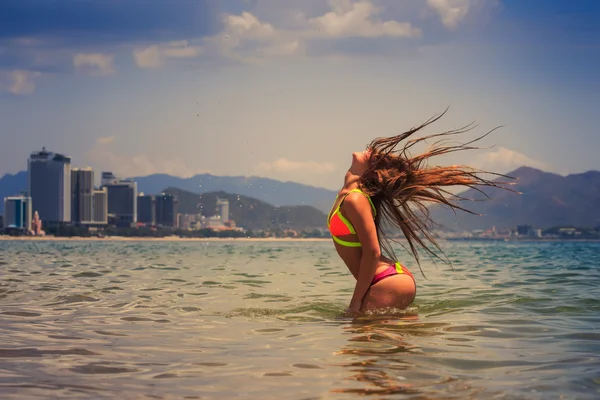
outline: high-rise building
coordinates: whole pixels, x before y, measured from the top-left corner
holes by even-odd
[[[113,184],[118,182],[120,180],[111,172],[105,171],[101,173],[101,186],[103,186]]]
[[[11,227],[28,230],[30,229],[32,218],[32,201],[30,197],[17,196],[13,197],[5,197],[4,202],[5,217],[4,223],[6,227]]]
[[[217,198],[216,205],[218,209],[220,218],[222,223],[226,223],[229,219],[229,201],[230,200],[226,199]]]
[[[186,214],[178,213],[177,216],[177,228],[187,230],[189,230],[193,228],[196,222],[194,214]]]
[[[93,200],[92,203],[92,224],[108,224],[108,195],[106,187],[102,188],[93,190],[92,195]]]
[[[71,158],[64,155],[47,151],[44,147],[41,151],[32,153],[28,161],[28,193],[32,200],[32,209],[38,211],[40,218],[44,220],[47,224],[58,224],[71,221],[71,181],[70,168]]]
[[[125,180],[117,180],[103,186],[107,189],[108,203],[108,214],[112,216],[116,225],[123,226],[130,226],[137,222],[137,184],[135,181]]]
[[[143,223],[147,225],[156,225],[156,218],[155,197],[151,195],[144,195],[143,193],[139,193],[137,200],[137,223]]]
[[[164,193],[155,197],[156,225],[167,227],[177,227],[177,198],[170,194],[166,194]]]
[[[93,218],[93,202],[94,180],[94,174],[92,168],[87,168],[81,169],[75,168],[71,170],[71,221],[77,224],[88,224],[92,222]]]

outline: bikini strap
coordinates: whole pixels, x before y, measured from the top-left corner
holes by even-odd
[[[362,246],[360,241],[356,242],[352,242],[343,240],[338,238],[338,237],[332,235],[333,240],[343,246],[348,247],[360,247]]]
[[[376,209],[369,195],[367,195],[364,191],[359,188],[356,188],[351,190],[346,194],[345,198],[348,194],[349,194],[353,192],[361,193],[363,195],[367,198],[372,208],[374,216],[376,215]]]
[[[339,212],[341,208],[341,206],[345,199],[350,193],[355,192],[360,193],[366,197],[372,207],[373,215],[376,216],[377,211],[370,197],[365,192],[358,188],[355,188],[346,193],[335,209],[332,208],[328,214],[327,222],[328,224],[328,228],[332,217],[336,214],[335,213]],[[336,195],[336,202],[339,197],[339,195]],[[343,218],[343,217],[340,212],[340,217]],[[352,228],[348,228],[352,231],[354,229]],[[351,232],[354,233],[356,232]]]

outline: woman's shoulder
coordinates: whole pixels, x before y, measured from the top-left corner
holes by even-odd
[[[365,193],[360,190],[349,190],[342,196],[345,196],[344,203],[356,208],[361,208],[365,206],[371,207],[368,197]]]

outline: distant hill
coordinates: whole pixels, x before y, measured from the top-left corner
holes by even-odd
[[[18,195],[22,192],[27,190],[28,182],[28,175],[26,171],[22,171],[15,174],[7,174],[0,178],[0,214],[4,213],[3,212],[4,206],[4,197]]]
[[[207,174],[202,174],[189,178],[181,178],[163,174],[155,174],[147,176],[130,178],[138,182],[138,191],[148,194],[156,194],[162,192],[165,188],[174,187],[194,193],[203,193],[221,191],[238,194],[263,200],[276,206],[291,205],[306,205],[313,206],[324,212],[328,211],[335,198],[336,192],[331,190],[292,182],[284,182],[266,178],[235,176],[218,176]],[[27,171],[22,171],[15,175],[8,174],[0,179],[0,199],[16,194],[27,189]],[[3,212],[3,202],[1,201],[0,212]]]
[[[284,206],[276,207],[263,201],[246,196],[228,193],[223,191],[198,194],[176,188],[167,188],[163,192],[177,196],[178,202],[178,212],[189,214],[201,214],[207,217],[217,214],[216,202],[217,198],[229,199],[230,219],[234,220],[237,226],[255,230],[271,228],[288,228],[300,230],[318,228],[324,228],[326,224],[326,214],[311,206]]]
[[[448,209],[437,207],[432,210],[432,218],[444,228],[456,231],[480,229],[488,229],[494,226],[498,229],[514,228],[521,224],[529,224],[536,228],[547,228],[555,226],[567,226],[592,227],[600,225],[600,172],[593,171],[565,176],[545,172],[529,167],[522,167],[506,175],[518,178],[512,188],[523,193],[519,195],[511,192],[493,188],[483,189],[492,199],[486,201],[484,196],[472,189],[459,194],[460,196],[483,201],[463,202],[464,207],[483,216],[475,216],[462,212],[455,214]]]
[[[161,174],[148,175],[150,176],[131,178],[138,182],[138,191],[153,194],[159,193],[169,187],[178,188],[190,192],[199,194],[220,191],[238,194],[262,200],[275,206],[292,205],[311,205],[324,212],[328,212],[336,196],[336,192],[331,190],[292,182],[284,182],[267,178],[235,176],[218,176],[207,174],[202,174],[189,178],[182,178]]]
[[[514,188],[521,191],[522,195],[491,188],[486,190],[492,199],[465,203],[466,207],[484,216],[472,216],[460,211],[456,216],[450,211],[438,208],[432,210],[433,217],[448,230],[488,229],[495,225],[497,229],[515,228],[517,224],[529,224],[540,229],[559,225],[588,226],[600,226],[600,172],[594,171],[563,176],[527,167],[522,167],[507,174],[519,178]],[[256,225],[259,218],[280,223],[287,219],[300,223],[296,218],[305,219],[304,226],[324,226],[323,213],[327,213],[335,198],[335,191],[289,182],[283,182],[265,178],[249,177],[225,177],[204,174],[185,179],[164,175],[156,175],[134,178],[138,183],[138,189],[148,194],[160,193],[167,188],[178,189],[188,193],[181,193],[180,209],[196,213],[191,205],[201,203],[203,207],[214,210],[216,200],[210,200],[215,192],[225,192],[222,196],[230,199],[232,218],[240,223],[239,218],[248,218],[248,223]],[[15,175],[8,174],[0,179],[0,198],[17,194],[27,188],[27,172],[20,172]],[[249,212],[251,203],[260,210],[237,217],[234,203],[229,196],[238,196],[248,203],[237,203]],[[460,194],[466,197],[483,200],[483,196],[475,191],[469,190]],[[206,195],[203,201],[198,200],[201,193]],[[273,208],[273,212],[267,212],[268,207]],[[0,201],[0,213],[4,203]]]

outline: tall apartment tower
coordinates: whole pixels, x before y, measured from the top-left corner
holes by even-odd
[[[222,223],[229,221],[229,201],[230,200],[226,199],[217,198],[216,203],[216,205],[219,211],[219,216]]]
[[[170,194],[164,194],[156,195],[155,200],[156,225],[167,227],[177,227],[177,198]]]
[[[93,190],[92,194],[93,200],[92,215],[94,224],[102,224],[106,225],[108,222],[108,196],[107,189],[104,187],[100,189]]]
[[[146,224],[151,226],[156,224],[156,214],[155,197],[151,195],[144,195],[143,193],[139,193],[137,200],[137,222]]]
[[[28,193],[32,200],[32,209],[39,212],[39,217],[47,224],[59,224],[71,221],[71,158],[58,153],[48,152],[44,147],[41,151],[31,153],[28,163]]]
[[[80,169],[76,168],[71,170],[71,221],[77,224],[90,224],[93,220],[93,202],[94,180],[94,174],[91,168]]]
[[[110,172],[102,172],[102,187],[106,188],[107,192],[108,206],[108,213],[113,218],[116,225],[123,226],[130,226],[137,222],[137,182],[129,180],[122,180],[117,178]]]

